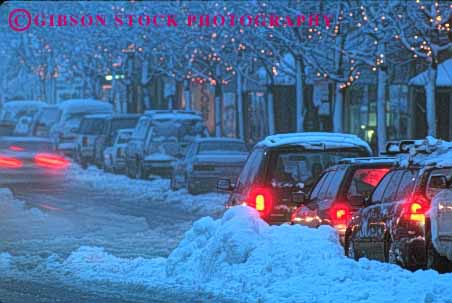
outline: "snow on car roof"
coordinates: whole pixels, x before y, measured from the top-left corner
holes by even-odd
[[[70,99],[72,100],[67,100],[62,102],[57,105],[61,110],[66,111],[77,111],[81,112],[86,108],[100,107],[104,107],[106,110],[113,111],[113,106],[109,103],[108,102],[91,99]]]
[[[225,142],[223,143],[231,142],[235,142],[244,143],[244,141],[240,139],[236,138],[222,137],[199,137],[195,139],[195,142],[199,143],[206,142]]]
[[[397,157],[400,159],[400,166],[404,167],[408,167],[410,165],[427,166],[448,167],[452,167],[452,142],[448,141],[445,141],[429,136],[421,142],[423,143],[412,147],[408,154],[402,154]]]
[[[272,135],[267,137],[263,140],[257,144],[271,147],[275,147],[287,145],[296,145],[311,144],[318,145],[323,144],[326,148],[330,148],[351,147],[357,146],[365,148],[370,152],[371,152],[369,144],[355,135],[350,134],[338,133],[316,132],[303,132],[299,133],[292,133]]]
[[[129,128],[125,129],[119,129],[117,132],[121,134],[130,133],[131,133],[135,130],[132,128]]]
[[[192,111],[170,110],[156,110],[154,111],[147,111],[146,110],[145,115],[149,116],[155,119],[165,119],[184,120],[202,120],[202,119],[201,115],[197,113]]]
[[[357,163],[362,164],[389,164],[397,162],[397,159],[394,157],[359,157],[357,158],[345,158],[340,160],[338,164],[353,164]]]

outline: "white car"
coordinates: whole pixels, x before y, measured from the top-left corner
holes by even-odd
[[[109,114],[113,113],[113,106],[108,102],[89,99],[75,99],[73,100],[67,100],[57,105],[60,112],[59,121],[53,125],[50,131],[50,137],[53,138],[57,145],[58,150],[62,151],[65,155],[73,156],[75,151],[77,135],[76,134],[79,128],[83,116],[90,114]]]
[[[104,169],[109,172],[120,173],[125,171],[126,163],[126,159],[125,152],[127,144],[130,139],[134,129],[120,129],[117,134],[114,140],[114,144],[112,146],[108,147],[104,150]]]
[[[431,242],[426,245],[431,245],[427,250],[430,255],[431,253],[427,266],[441,272],[452,271],[452,189],[445,189],[437,194],[432,201],[430,212],[431,234]]]

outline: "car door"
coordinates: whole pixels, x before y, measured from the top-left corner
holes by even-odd
[[[376,246],[379,244],[374,241],[379,238],[381,231],[381,220],[384,215],[382,212],[382,205],[392,191],[394,187],[398,186],[397,179],[400,175],[400,171],[396,170],[391,172],[390,172],[382,179],[373,192],[368,202],[368,206],[359,211],[353,221],[358,223],[353,227],[355,247],[358,255],[370,258],[378,258],[378,254],[376,254]]]

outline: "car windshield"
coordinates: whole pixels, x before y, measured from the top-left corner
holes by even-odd
[[[241,142],[219,141],[212,141],[208,142],[204,142],[200,143],[198,151],[198,153],[203,153],[220,152],[224,153],[237,152],[247,152],[247,149],[245,144]]]
[[[270,171],[270,179],[273,184],[294,184],[299,182],[312,184],[315,179],[319,176],[323,169],[337,163],[341,159],[346,158],[362,156],[362,153],[358,151],[351,151],[344,150],[340,151],[295,151],[281,152],[277,154],[275,165],[274,169]]]
[[[105,124],[105,119],[99,118],[95,118],[91,119],[83,119],[80,125],[80,127],[78,131],[80,134],[93,135],[97,135],[102,134]]]
[[[133,132],[129,132],[127,133],[122,133],[118,134],[116,142],[118,144],[126,144],[129,140],[130,142],[130,140],[132,133]]]
[[[43,109],[39,116],[38,120],[38,124],[43,125],[49,126],[54,124],[54,123],[58,122],[60,116],[60,112],[59,109],[55,108],[45,108],[47,109]]]
[[[136,125],[138,121],[138,118],[123,118],[119,119],[114,119],[112,120],[111,131],[113,133],[120,129],[134,128]]]

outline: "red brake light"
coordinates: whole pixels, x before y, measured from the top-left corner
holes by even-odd
[[[13,145],[9,147],[9,150],[14,151],[21,152],[19,151],[23,151],[26,150],[22,147]]]
[[[251,190],[249,194],[247,199],[246,204],[247,205],[254,208],[260,213],[261,217],[265,217],[269,215],[272,209],[273,197],[271,190],[267,188],[261,187],[256,187]]]
[[[23,165],[22,161],[13,157],[4,156],[0,155],[0,168],[6,168],[17,169],[22,167]]]
[[[423,223],[425,222],[425,214],[429,209],[429,201],[424,195],[420,194],[415,194],[409,202],[405,205],[403,214],[403,218],[406,220],[414,222]]]
[[[351,218],[351,210],[349,205],[345,203],[341,203],[335,202],[332,206],[329,211],[329,216],[333,226],[340,226],[345,228],[346,226],[349,222]]]
[[[42,153],[38,153],[40,154],[35,155],[34,160],[36,165],[44,168],[55,169],[63,169],[68,167],[69,163],[69,161],[65,158],[61,156],[52,154]]]

